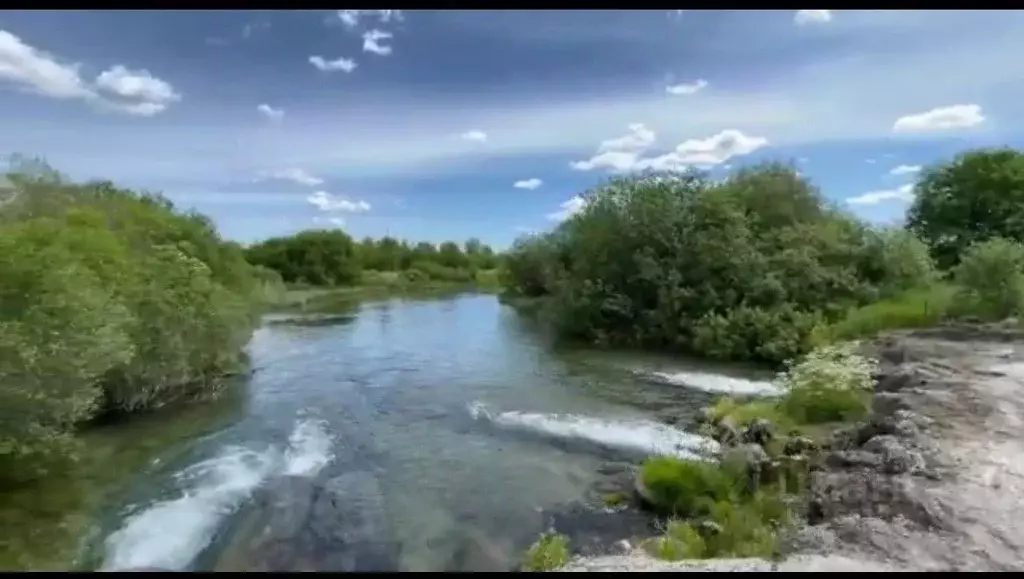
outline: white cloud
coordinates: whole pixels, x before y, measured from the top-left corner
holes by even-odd
[[[917,173],[921,171],[922,167],[918,165],[908,165],[902,164],[890,170],[889,174],[898,176],[913,174]]]
[[[365,201],[353,201],[332,195],[324,191],[317,191],[307,197],[307,201],[322,211],[327,212],[358,213],[363,213],[368,212],[371,208],[370,204]]]
[[[357,68],[355,59],[339,58],[332,60],[327,60],[322,57],[317,55],[309,56],[309,62],[319,70],[326,72],[331,72],[340,70],[349,74]]]
[[[513,186],[516,188],[531,190],[534,190],[540,187],[543,183],[542,179],[534,178],[529,179],[516,181]]]
[[[669,94],[677,96],[684,95],[691,95],[696,93],[708,86],[708,82],[703,79],[698,79],[691,83],[683,83],[667,86],[665,91]]]
[[[99,90],[110,94],[124,101],[116,104],[123,107],[126,112],[143,116],[151,116],[165,110],[169,104],[180,101],[181,97],[170,84],[163,80],[155,77],[147,70],[132,71],[121,65],[117,65],[101,73],[96,79],[96,85]]]
[[[893,125],[892,130],[898,133],[923,132],[965,128],[971,127],[982,123],[985,119],[978,104],[958,104],[950,106],[935,108],[922,113],[903,116],[897,119]]]
[[[567,201],[562,203],[559,210],[547,215],[547,219],[554,221],[563,221],[580,212],[586,206],[586,201],[583,197],[576,195]]]
[[[258,111],[271,121],[278,121],[282,120],[285,114],[284,110],[280,109],[276,109],[267,104],[260,104],[257,108]]]
[[[152,116],[165,110],[170,104],[181,100],[181,95],[167,82],[154,76],[146,70],[132,71],[121,65],[115,65],[98,75],[93,83],[87,82],[81,75],[81,64],[61,62],[57,57],[26,44],[18,37],[4,30],[0,30],[0,82],[6,82],[43,96],[61,99],[80,99],[107,109],[140,116]]]
[[[572,168],[583,171],[603,169],[613,172],[624,172],[636,170],[679,170],[691,165],[716,165],[724,163],[733,157],[749,154],[767,145],[767,138],[749,136],[737,130],[728,129],[705,139],[689,139],[681,143],[672,151],[658,156],[644,157],[644,153],[655,143],[655,133],[642,124],[636,123],[629,126],[630,132],[625,136],[604,141],[600,145],[596,155],[587,160],[571,163]]]
[[[312,186],[320,185],[324,182],[321,178],[311,175],[302,169],[298,168],[289,168],[286,169],[261,173],[260,179],[268,179],[287,180],[301,185]]]
[[[870,191],[859,196],[846,199],[846,202],[852,205],[875,205],[883,202],[890,201],[910,202],[914,200],[913,189],[913,184],[906,184],[894,189]]]
[[[369,52],[383,56],[391,55],[393,47],[381,45],[379,41],[391,39],[394,36],[390,33],[376,29],[372,29],[363,33],[363,46],[362,48],[364,52]]]
[[[832,10],[798,10],[794,15],[793,21],[796,25],[821,24],[830,22],[833,17]]]
[[[92,96],[92,92],[83,81],[79,72],[82,65],[75,63],[62,63],[56,57],[25,44],[20,38],[4,30],[0,30],[0,79],[46,96],[57,98],[88,98]]]
[[[403,15],[401,10],[338,10],[336,13],[337,17],[349,28],[355,28],[364,18],[371,17],[376,17],[379,22],[384,23],[388,23],[393,20],[397,21],[402,20]]]
[[[463,133],[459,136],[462,140],[474,142],[478,142],[482,143],[487,141],[487,134],[480,130],[471,130]]]

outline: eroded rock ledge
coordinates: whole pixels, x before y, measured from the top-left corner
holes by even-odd
[[[807,525],[784,539],[786,559],[778,563],[758,560],[658,561],[640,551],[611,556],[574,559],[563,571],[1024,571],[1024,425],[1024,332],[1005,326],[951,326],[931,330],[893,334],[865,346],[865,351],[880,361],[871,417],[869,421],[835,432],[812,470],[806,512]]]

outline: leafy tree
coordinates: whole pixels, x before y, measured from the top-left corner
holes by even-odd
[[[947,162],[925,169],[914,189],[915,199],[908,212],[907,227],[929,245],[939,266],[944,269],[954,266],[965,249],[972,244],[996,237],[1024,242],[1024,154],[1012,149],[1003,148],[968,151]]]
[[[935,270],[919,244],[901,235],[879,234],[828,204],[818,190],[787,165],[767,164],[738,171],[723,182],[713,182],[700,172],[673,174],[650,173],[616,178],[583,195],[587,201],[583,210],[550,233],[518,240],[505,258],[501,279],[510,293],[543,298],[553,305],[544,311],[560,336],[607,344],[676,349],[726,359],[750,359],[780,362],[806,350],[814,328],[886,293],[929,282]]]

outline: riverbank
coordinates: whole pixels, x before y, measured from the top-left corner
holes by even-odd
[[[876,356],[879,361],[870,419],[834,432],[822,449],[812,471],[803,515],[806,522],[785,539],[782,561],[748,560],[658,561],[640,549],[621,555],[573,559],[562,571],[1020,571],[1024,557],[1024,534],[1018,523],[1024,515],[1024,502],[1018,496],[1024,485],[1024,442],[1024,331],[1009,325],[983,326],[952,326],[890,334],[865,346],[865,354]]]
[[[289,284],[286,291],[276,297],[267,305],[271,312],[293,312],[334,313],[352,310],[362,302],[388,299],[397,297],[412,298],[428,298],[434,296],[448,296],[464,292],[481,293],[495,293],[499,291],[497,270],[480,270],[475,273],[473,282],[458,282],[423,279],[412,280],[398,272],[363,272],[360,282],[356,285],[335,287],[314,286],[303,284]]]

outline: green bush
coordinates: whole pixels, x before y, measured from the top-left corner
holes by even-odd
[[[796,364],[791,364],[787,371],[780,375],[778,382],[785,392],[780,402],[785,413],[798,423],[811,424],[850,420],[863,418],[869,411],[877,363],[859,354],[856,341],[816,348]]]
[[[1024,247],[1021,243],[1001,238],[993,238],[967,247],[952,275],[959,288],[955,299],[958,312],[977,316],[987,320],[998,320],[1019,314],[1024,306]]]
[[[222,375],[236,370],[243,361],[241,352],[257,322],[262,292],[280,280],[247,264],[240,246],[221,240],[207,218],[197,214],[176,212],[170,202],[159,196],[139,195],[105,182],[74,184],[47,169],[8,175],[16,194],[0,208],[0,357],[0,477],[8,480],[32,477],[74,455],[72,432],[77,425],[106,413],[144,410],[183,397],[216,392]]]
[[[511,295],[548,298],[547,320],[560,336],[611,346],[636,346],[684,351],[727,360],[758,360],[776,364],[806,352],[812,345],[813,329],[842,317],[851,307],[866,304],[879,296],[931,280],[935,273],[922,244],[903,232],[876,232],[828,205],[818,190],[788,166],[769,164],[740,171],[718,184],[702,174],[656,175],[645,174],[615,178],[585,195],[584,209],[550,233],[518,240],[504,260],[501,280]]]
[[[526,555],[522,570],[529,572],[552,571],[557,569],[568,563],[570,556],[569,541],[566,536],[553,532],[549,532],[542,535],[538,541],[531,546]]]
[[[752,485],[744,465],[728,460],[717,463],[662,457],[650,459],[643,464],[642,478],[655,507],[661,511],[672,515],[664,535],[645,546],[656,557],[671,560],[720,557],[770,557],[778,553],[779,530],[794,519],[777,486],[768,484]]]

